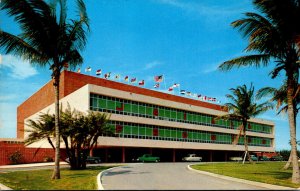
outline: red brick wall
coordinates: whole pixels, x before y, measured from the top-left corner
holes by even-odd
[[[44,162],[45,157],[50,157],[54,160],[55,153],[53,149],[39,148],[27,148],[25,147],[23,142],[16,143],[11,141],[0,141],[0,165],[6,165],[11,164],[13,163],[9,160],[9,156],[17,151],[21,152],[22,158],[21,163],[29,163],[40,162]],[[66,157],[64,149],[61,149],[61,158],[64,159]]]

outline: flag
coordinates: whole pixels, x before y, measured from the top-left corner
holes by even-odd
[[[159,75],[161,76],[155,76],[154,78],[155,82],[162,82],[163,80],[163,75]]]
[[[169,87],[168,91],[173,91],[173,86],[172,86],[170,87]]]
[[[126,76],[125,75],[124,81],[128,81],[128,78],[130,77]]]
[[[109,72],[105,74],[104,77],[106,79],[110,78],[110,76],[111,72]]]
[[[144,80],[140,80],[142,81],[139,81],[139,85],[143,86],[144,84]]]
[[[86,72],[90,72],[91,71],[91,67],[90,66],[86,68],[85,71]]]
[[[191,92],[186,92],[186,95],[191,96]]]
[[[101,69],[99,69],[96,71],[96,75],[101,75],[101,71],[102,73]]]
[[[130,82],[133,83],[135,83],[136,82],[136,78],[132,78]]]
[[[202,97],[205,102],[207,100],[207,96],[204,96]]]
[[[120,74],[116,74],[118,75],[115,75],[115,79],[119,79],[120,78]]]
[[[216,100],[216,98],[212,98],[212,101],[215,102]]]
[[[79,68],[78,67],[77,73],[81,73],[81,69]]]
[[[182,94],[186,94],[186,91],[184,90],[180,90],[181,95]]]
[[[199,100],[201,98],[201,94],[198,94],[197,98],[198,96]]]
[[[154,88],[159,88],[159,83],[156,83],[154,86]]]
[[[175,83],[174,82],[173,88],[179,87],[180,85],[181,84]]]

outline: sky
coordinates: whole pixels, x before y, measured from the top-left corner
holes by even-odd
[[[229,89],[245,84],[249,87],[252,82],[256,90],[265,87],[279,87],[284,79],[284,72],[276,79],[270,79],[269,73],[275,64],[271,62],[267,68],[242,68],[224,72],[217,69],[222,62],[246,54],[243,50],[247,47],[247,39],[242,37],[240,32],[229,25],[232,21],[243,18],[245,12],[256,12],[250,0],[238,1],[234,0],[106,0],[85,0],[87,11],[90,21],[90,31],[86,48],[82,53],[85,62],[80,66],[81,73],[94,76],[97,69],[102,69],[102,78],[105,73],[110,72],[112,77],[118,74],[123,78],[127,75],[131,78],[137,78],[137,81],[145,80],[144,88],[179,95],[179,87],[172,92],[166,90],[175,83],[179,83],[181,90],[216,98],[219,105],[229,102],[225,95],[230,93]],[[51,79],[51,73],[48,67],[33,66],[28,62],[12,55],[7,55],[0,48],[0,138],[16,138],[16,117],[17,107],[21,104]],[[289,140],[289,128],[286,114],[276,115],[276,110],[272,110],[256,117],[268,120],[272,120],[275,124],[275,150],[290,149]],[[17,35],[20,31],[18,25],[4,12],[0,10],[0,26],[2,30]],[[164,75],[164,81],[159,89],[152,88],[155,83],[153,79],[157,75]],[[69,1],[68,8],[69,18],[76,17],[73,1]],[[86,67],[91,67],[91,72],[85,72]]]

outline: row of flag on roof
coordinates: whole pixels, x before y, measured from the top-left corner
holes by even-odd
[[[180,88],[180,84],[178,83],[174,83],[174,84],[170,86],[167,90],[170,92],[173,92],[177,88],[181,95],[183,95],[203,101],[217,102],[220,103],[215,97],[210,97],[205,95],[189,92],[191,91],[181,90]],[[102,76],[106,79],[123,80],[128,83],[135,84],[137,83],[140,86],[144,86],[145,84],[145,80],[140,80],[138,81],[136,77],[131,77],[130,79],[128,75],[122,77],[121,79],[121,74],[115,74],[113,77],[111,72],[107,72]],[[154,76],[154,80],[155,84],[154,83],[153,88],[158,89],[161,87],[161,82],[165,81],[164,80],[164,76],[162,75],[156,75],[158,76]],[[101,76],[102,75],[102,71],[103,70],[99,69],[95,71],[97,76]],[[92,70],[92,68],[91,67],[87,67],[86,69],[85,67],[85,72],[91,72]],[[81,73],[81,69],[79,67],[77,71],[79,73]]]

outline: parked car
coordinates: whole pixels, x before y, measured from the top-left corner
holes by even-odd
[[[273,156],[269,159],[272,161],[283,161],[283,157],[279,155],[277,156]]]
[[[188,154],[187,156],[182,158],[182,161],[197,162],[195,161],[200,162],[202,161],[202,157],[198,156],[195,154]]]
[[[251,160],[254,161],[258,161],[258,158],[254,155],[250,155]]]
[[[100,157],[95,157],[87,156],[86,161],[88,163],[92,163],[97,164],[101,162],[101,161]],[[65,160],[68,164],[70,162],[69,159],[70,158],[66,158]]]
[[[159,162],[160,161],[160,157],[154,156],[153,156],[150,154],[146,154],[142,155],[142,156],[137,158],[137,161],[142,162]]]
[[[97,164],[101,162],[101,161],[100,157],[93,157],[89,156],[86,158],[86,162],[88,163],[92,163]]]
[[[269,158],[265,156],[263,156],[259,157],[259,160],[262,161],[269,161],[270,159]]]
[[[243,158],[241,157],[230,157],[229,160],[233,161],[237,161],[238,162],[243,160]]]

